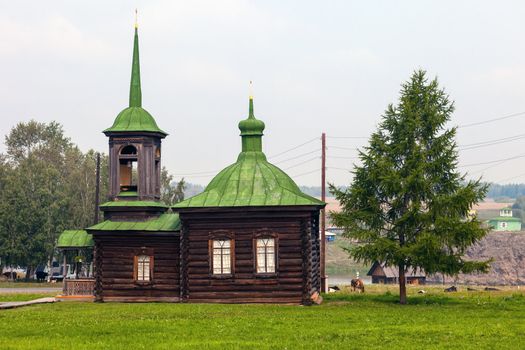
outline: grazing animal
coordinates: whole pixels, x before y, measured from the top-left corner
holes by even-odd
[[[48,277],[48,273],[43,271],[37,271],[36,273],[37,281],[40,282],[44,282],[47,277]]]
[[[357,289],[360,293],[364,293],[365,290],[363,281],[361,279],[357,278],[358,279],[353,279],[351,280],[351,284],[352,290],[355,292]]]
[[[17,272],[4,272],[3,275],[9,279],[14,280],[18,279]]]
[[[446,292],[457,292],[457,288],[455,286],[452,286],[443,290]]]
[[[485,289],[483,290],[488,291],[500,291],[500,289],[492,287],[485,287]]]
[[[339,292],[340,290],[341,289],[337,286],[332,286],[328,288],[328,292],[330,293]]]
[[[426,294],[426,291],[424,290],[420,290],[419,289],[418,294]]]

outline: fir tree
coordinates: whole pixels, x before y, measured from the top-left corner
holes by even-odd
[[[427,274],[442,273],[448,275],[478,271],[485,272],[489,267],[489,261],[466,261],[463,256],[467,248],[485,236],[487,231],[477,219],[468,214],[473,205],[484,198],[488,187],[477,181],[468,181],[457,171],[458,157],[455,140],[456,128],[445,128],[454,110],[454,104],[443,90],[439,88],[437,78],[429,82],[424,71],[415,71],[410,80],[402,85],[398,106],[389,105],[376,132],[371,135],[368,145],[358,154],[362,164],[354,166],[354,181],[348,189],[342,191],[331,185],[331,190],[342,205],[342,212],[331,214],[335,225],[345,228],[345,236],[361,242],[349,251],[354,259],[368,264],[377,261],[399,268],[400,304],[406,304],[405,276],[409,268],[422,268]]]

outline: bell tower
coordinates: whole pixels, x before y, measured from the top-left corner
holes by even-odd
[[[159,201],[160,197],[161,149],[161,141],[168,135],[159,128],[151,114],[142,108],[142,100],[139,57],[138,28],[135,24],[133,55],[129,100],[129,106],[120,112],[111,127],[102,132],[109,137],[109,201]]]

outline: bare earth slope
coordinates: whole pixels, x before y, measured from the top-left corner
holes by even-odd
[[[494,258],[491,270],[488,274],[459,275],[459,282],[471,284],[506,285],[525,285],[525,232],[491,232],[478,244],[471,247],[467,253],[467,257],[471,259],[485,259]]]
[[[460,275],[456,278],[446,278],[446,284],[453,283],[480,285],[525,285],[525,232],[491,232],[479,243],[471,247],[467,252],[467,258],[475,260],[480,260],[493,259],[489,273],[485,274],[480,274]],[[431,282],[442,282],[442,276],[438,275],[426,279]]]

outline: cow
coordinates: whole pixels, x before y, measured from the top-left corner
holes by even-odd
[[[364,293],[365,290],[363,281],[361,279],[357,278],[358,279],[352,279],[351,281],[351,285],[352,289],[354,292],[358,289],[359,293]]]
[[[37,271],[36,273],[36,277],[38,282],[44,282],[48,276],[48,273],[43,271]]]
[[[446,292],[457,292],[457,287],[453,286],[450,287],[443,290]]]
[[[18,277],[17,272],[13,272],[15,271],[11,272],[4,272],[2,275],[11,280],[16,280]]]

